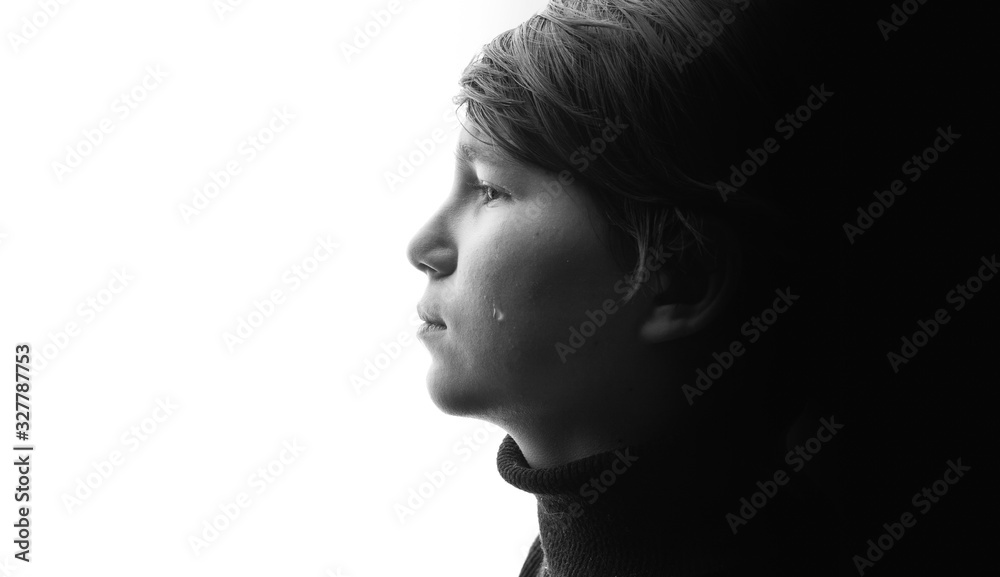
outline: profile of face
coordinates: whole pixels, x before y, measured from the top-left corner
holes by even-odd
[[[610,226],[586,192],[577,185],[562,186],[555,173],[500,156],[474,126],[467,126],[460,135],[454,182],[445,202],[412,239],[406,252],[412,265],[428,276],[428,287],[417,308],[426,322],[418,334],[433,356],[427,384],[433,402],[447,414],[479,417],[503,425],[512,422],[567,421],[568,414],[583,418],[597,415],[650,366],[652,350],[650,334],[667,323],[678,332],[685,323],[677,315],[690,314],[693,306],[655,306],[652,297],[640,293],[623,305],[621,300],[632,277],[616,261],[609,245]],[[663,261],[647,260],[651,272]]]

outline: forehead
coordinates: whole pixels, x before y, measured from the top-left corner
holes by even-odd
[[[504,177],[510,184],[529,189],[540,181],[550,182],[558,180],[556,172],[534,164],[523,161],[497,145],[482,129],[470,122],[463,125],[459,136],[455,154],[459,164],[471,168],[478,167],[489,168],[492,174]],[[557,182],[556,186],[569,189],[577,187],[572,178],[567,182]]]
[[[512,159],[499,148],[492,141],[484,132],[473,125],[466,125],[461,131],[455,155],[461,160],[471,164],[479,162],[497,165],[511,164]]]

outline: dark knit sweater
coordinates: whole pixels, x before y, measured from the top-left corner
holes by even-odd
[[[815,569],[815,563],[801,564],[807,544],[780,540],[788,535],[771,535],[772,524],[761,515],[749,521],[754,531],[741,530],[734,536],[725,514],[737,510],[740,502],[723,489],[724,481],[708,487],[704,470],[695,463],[699,460],[703,463],[711,456],[684,457],[664,446],[638,446],[594,455],[558,467],[530,469],[517,443],[508,434],[498,450],[498,471],[509,484],[535,495],[538,503],[539,531],[522,569],[519,577],[639,577],[756,575],[761,569],[772,575]],[[823,538],[815,533],[809,537]]]

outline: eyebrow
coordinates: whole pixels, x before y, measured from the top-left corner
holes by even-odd
[[[486,163],[499,164],[503,161],[494,151],[475,145],[469,144],[464,142],[459,144],[456,154],[456,158],[471,164],[478,160]]]

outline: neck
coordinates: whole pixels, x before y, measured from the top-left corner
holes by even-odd
[[[609,394],[575,405],[560,407],[558,411],[531,415],[529,419],[520,418],[515,421],[498,423],[508,431],[522,452],[528,465],[533,468],[543,468],[561,465],[592,455],[630,446],[678,441],[691,415],[687,406],[680,407],[667,401],[663,383],[657,383],[653,386],[636,386],[621,381]]]

